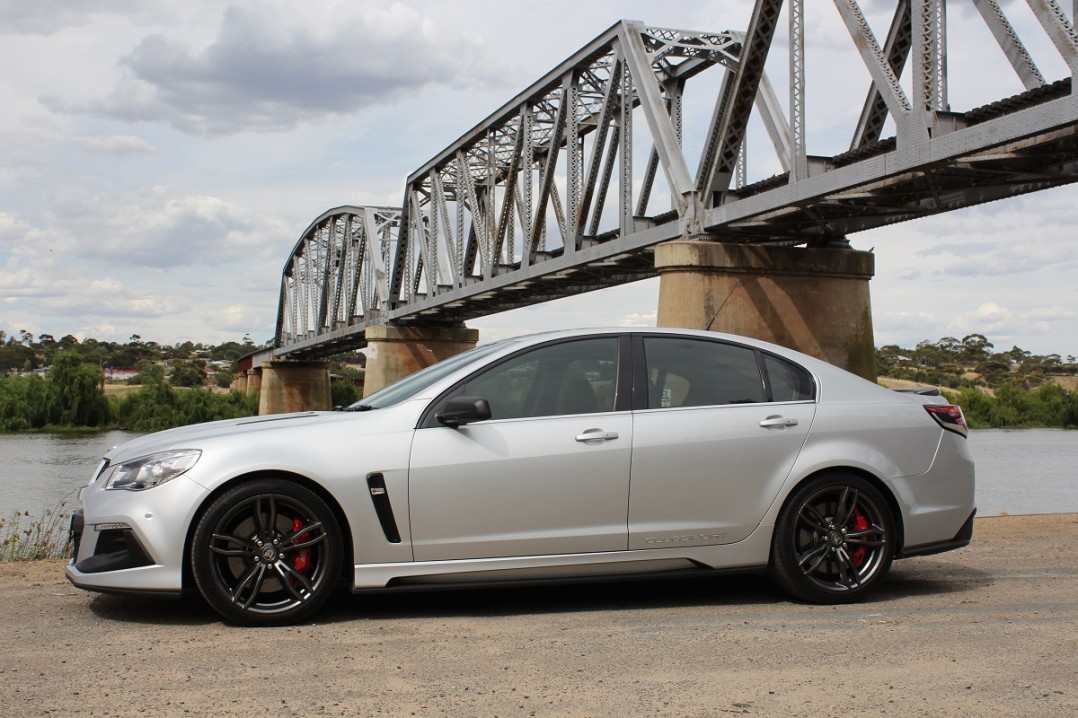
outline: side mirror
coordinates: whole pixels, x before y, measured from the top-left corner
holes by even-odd
[[[435,415],[435,419],[443,425],[454,428],[470,423],[490,419],[492,415],[489,403],[485,398],[472,396],[459,396],[450,399],[441,411]]]

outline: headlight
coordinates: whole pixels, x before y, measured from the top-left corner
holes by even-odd
[[[155,487],[181,475],[195,465],[201,454],[200,450],[174,450],[157,453],[115,466],[109,475],[105,485],[106,489],[142,490]]]

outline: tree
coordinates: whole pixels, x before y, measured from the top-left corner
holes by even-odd
[[[81,355],[73,351],[62,351],[57,353],[49,372],[46,404],[49,423],[64,426],[105,426],[109,419],[108,403],[103,393],[103,374],[98,366],[90,364],[84,364]]]
[[[943,337],[936,344],[939,349],[947,354],[956,355],[961,351],[962,345],[959,340],[953,337]]]
[[[961,355],[962,359],[972,364],[979,362],[989,355],[993,345],[984,335],[978,334],[971,334],[963,337]]]
[[[190,387],[195,386],[202,386],[205,382],[205,374],[200,367],[190,362],[182,360],[176,360],[173,364],[172,371],[168,381],[174,386]]]

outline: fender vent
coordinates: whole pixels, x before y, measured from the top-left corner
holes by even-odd
[[[391,543],[401,543],[401,538],[394,517],[383,474],[379,473],[374,473],[367,476],[367,482],[372,502],[385,537]]]

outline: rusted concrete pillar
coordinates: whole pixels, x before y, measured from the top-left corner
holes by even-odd
[[[246,389],[245,393],[248,395],[257,395],[261,398],[262,374],[261,366],[258,368],[253,368],[247,371],[246,382]]]
[[[656,246],[655,261],[660,280],[657,326],[715,330],[744,335],[789,347],[832,363],[868,379],[875,380],[875,356],[868,281],[874,275],[874,256],[868,252],[845,249],[818,249],[758,246],[707,241],[677,240]]]
[[[431,364],[472,348],[477,344],[479,331],[465,327],[375,326],[364,330],[367,343],[364,392],[365,397],[382,388]]]
[[[234,375],[229,387],[230,391],[242,394],[246,394],[248,390],[248,377],[246,372],[239,371]]]
[[[330,380],[327,362],[315,361],[298,361],[274,360],[263,362],[261,384],[259,414],[264,415],[316,410],[327,410],[331,408]]]

